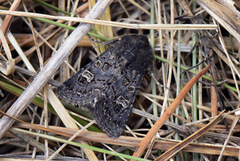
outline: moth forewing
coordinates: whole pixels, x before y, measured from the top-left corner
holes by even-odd
[[[109,136],[117,139],[121,134],[131,111],[134,101],[144,76],[146,72],[152,70],[153,52],[147,37],[143,35],[130,35],[126,36],[123,36],[116,44],[109,48],[93,61],[88,64],[57,88],[56,94],[59,98],[73,105],[89,111],[92,113],[100,129]]]

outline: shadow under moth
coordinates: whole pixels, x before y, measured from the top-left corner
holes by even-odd
[[[93,61],[88,64],[57,88],[56,95],[62,100],[79,107],[92,113],[100,129],[112,138],[118,138],[121,134],[131,111],[136,96],[142,81],[146,72],[152,75],[153,65],[153,59],[154,57],[152,47],[151,47],[147,37],[143,35],[128,35],[120,38],[113,46],[109,48]]]

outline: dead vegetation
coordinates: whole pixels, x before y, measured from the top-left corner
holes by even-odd
[[[86,158],[90,160],[134,160],[155,159],[164,160],[171,158],[178,160],[239,160],[240,133],[239,114],[239,80],[240,76],[239,61],[239,44],[240,40],[239,31],[239,1],[209,0],[184,1],[178,0],[174,1],[114,0],[102,0],[97,3],[90,1],[25,1],[0,2],[1,25],[0,36],[1,40],[0,73],[1,102],[0,136],[1,140],[0,155],[1,159],[23,159],[30,158],[34,159],[79,160]],[[148,36],[155,53],[154,70],[156,78],[167,88],[158,87],[149,75],[145,76],[126,127],[120,138],[112,139],[100,131],[92,116],[88,113],[59,100],[54,93],[57,87],[82,67],[104,52],[107,47],[98,41],[107,41],[128,34],[143,34]],[[212,65],[205,75],[196,75],[211,63]],[[183,86],[190,87],[186,82],[191,82],[193,86],[190,91]],[[192,79],[195,75],[202,76],[196,84],[198,78]],[[158,119],[163,115],[167,116],[163,119]],[[96,41],[89,39],[87,32],[90,37]]]

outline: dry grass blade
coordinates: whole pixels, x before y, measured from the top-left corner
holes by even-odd
[[[217,98],[217,94],[215,90],[214,86],[211,86],[211,110],[212,110],[211,114],[212,116],[216,116],[218,115],[217,104],[218,99]],[[217,80],[216,72],[214,68],[212,66],[211,69],[213,73],[214,79]],[[210,53],[211,57],[213,55],[213,51],[211,50],[210,49]],[[214,58],[212,58],[213,63],[214,62]]]
[[[113,39],[113,34],[112,27],[110,26],[96,25],[95,23],[94,28],[99,32],[97,33],[103,36],[108,38]],[[111,21],[111,19],[110,8],[108,7],[100,18],[100,20]],[[98,43],[94,43],[95,49],[96,50],[97,50],[99,54],[97,55],[99,55],[104,52],[106,49],[106,47],[104,46],[100,46],[102,45]],[[96,1],[94,0],[90,0],[89,3],[89,9],[90,9],[95,5]],[[98,47],[99,46],[101,47]],[[97,47],[99,48],[96,48]]]
[[[162,155],[155,160],[158,161],[156,160],[162,161],[167,160],[171,158],[171,157],[177,153],[182,149],[195,140],[200,137],[207,131],[212,127],[221,121],[224,117],[223,115],[225,111],[222,112],[214,119],[204,127],[202,128],[198,131],[187,138],[183,141],[179,143],[170,149]]]
[[[18,127],[35,129],[39,129],[57,134],[68,137],[72,137],[72,136],[77,134],[78,135],[76,139],[88,141],[100,142],[108,144],[120,145],[124,146],[135,147],[140,143],[141,139],[137,139],[137,138],[134,139],[130,137],[121,137],[118,139],[109,139],[109,138],[106,134],[90,132],[88,131],[79,131],[82,133],[80,133],[74,129],[58,128],[50,126],[49,128],[46,128],[42,126],[30,124],[20,120],[16,118],[14,118],[1,111],[0,112],[1,113],[17,121],[23,123],[21,124],[17,124]],[[189,145],[190,144],[192,140],[196,139],[196,137],[200,137],[205,131],[209,129],[218,122],[219,122],[224,111],[220,114],[214,119],[204,128],[195,133],[184,141],[184,143],[188,143],[183,145],[182,146],[183,142],[179,142],[178,145],[176,142],[162,141],[156,141],[154,147],[154,149],[163,149],[167,150],[170,149],[174,153],[178,152],[174,150],[173,151],[174,147],[178,147],[182,145],[178,150],[182,149]],[[206,145],[207,144],[203,145],[196,144],[196,147],[203,146],[203,148],[197,148],[200,151],[193,151],[197,149],[195,148],[194,149],[194,144],[190,145],[192,146],[186,147],[190,150],[184,149],[187,151],[195,152],[199,152],[209,154],[218,154],[220,153],[221,147],[213,147]],[[225,147],[224,155],[237,156],[238,152],[237,148],[235,149],[229,149]],[[12,129],[16,136],[19,132],[13,129]],[[35,144],[40,145],[33,140],[32,139],[32,143]],[[205,152],[201,151],[201,149],[205,149]],[[162,157],[166,156],[164,154]],[[38,148],[41,149],[41,147]]]
[[[4,34],[5,34],[10,26],[11,22],[12,22],[13,16],[9,15],[7,15],[4,20],[2,25],[1,28]],[[12,7],[8,10],[13,11],[17,10],[18,7],[21,1],[22,0],[15,0],[11,6]],[[1,40],[0,43],[1,45]]]
[[[203,74],[206,73],[211,66],[210,64],[209,66],[205,68],[189,81],[181,91],[172,103],[159,119],[150,130],[148,133],[141,142],[137,148],[138,149],[134,152],[133,156],[140,157],[143,153],[144,151],[147,147],[152,138],[162,126],[164,123],[172,114],[176,109],[181,102],[183,98],[184,98],[187,93]]]
[[[16,129],[11,128],[9,131],[14,135],[21,139],[22,140],[23,140],[27,143],[37,148],[37,149],[42,151],[46,153],[44,146],[44,145],[38,142],[34,139],[33,138],[28,136],[29,135],[25,135],[24,133],[14,130]],[[54,154],[54,150],[53,150],[49,148],[48,151],[49,154],[52,155]]]
[[[236,115],[234,120],[233,120],[231,128],[229,132],[228,136],[225,141],[222,149],[220,154],[218,158],[218,161],[221,161],[223,156],[224,150],[225,152],[226,147],[231,135],[232,135],[233,130],[236,126],[237,122],[238,122],[240,117]]]
[[[0,64],[0,68],[1,72],[5,74],[6,75],[8,75],[14,73],[15,67],[14,69],[15,61],[16,60],[12,59],[12,55],[10,50],[6,39],[2,30],[2,27],[0,30],[0,34],[1,42],[3,46],[8,59],[6,64],[6,68],[1,62]],[[1,54],[2,58],[5,58],[2,56]]]
[[[239,19],[239,12],[232,4],[232,7],[230,8],[226,6],[224,1],[220,1],[202,0],[196,0],[199,4],[202,7],[223,26],[224,26],[226,30],[233,35],[234,35],[235,39],[236,37],[239,43],[240,41],[240,34],[239,36],[240,31],[239,26],[240,26]],[[232,2],[230,1],[229,1],[230,3]]]
[[[122,146],[135,148],[138,146],[142,139],[140,138],[136,138],[125,136],[121,136],[120,138],[116,139],[109,138],[106,134],[102,133],[87,131],[82,131],[84,132],[80,133],[76,139],[76,141],[79,140],[90,141],[98,143],[102,143]],[[196,143],[190,143],[188,146],[183,149],[184,151],[191,152],[216,155],[220,154],[221,150],[223,146],[219,145],[206,144]],[[41,129],[47,131],[64,136],[69,137],[73,136],[77,131],[76,129],[72,129],[60,127],[49,126],[49,128],[45,128],[42,126],[30,124],[22,123],[18,123],[17,122],[16,127],[22,128]],[[162,139],[160,140],[155,140],[155,145],[154,143],[153,149],[169,150],[170,149],[175,146],[179,143],[181,143],[181,141],[175,141],[168,139]],[[231,147],[227,146],[224,151],[224,155],[229,156],[238,156],[238,148],[236,147]]]
[[[189,29],[187,30],[197,30],[201,29],[208,30],[215,30],[217,29],[217,25],[212,24],[204,25],[200,25],[196,24],[192,25],[184,24],[161,24],[163,25],[155,24],[134,24],[118,22],[108,21],[100,20],[96,20],[84,18],[80,18],[61,16],[52,16],[40,14],[27,13],[15,11],[16,12],[2,11],[0,9],[0,14],[5,15],[23,16],[28,17],[35,17],[40,18],[38,17],[49,19],[57,19],[61,20],[79,22],[93,24],[104,25],[108,26],[117,27],[121,26],[122,28],[139,29],[154,29],[158,30],[162,29],[183,30]]]

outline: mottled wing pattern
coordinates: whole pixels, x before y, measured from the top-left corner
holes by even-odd
[[[118,80],[113,83],[106,92],[101,94],[97,101],[95,110],[92,113],[96,121],[103,131],[104,132],[109,136],[114,138],[118,138],[121,134],[123,130],[127,120],[132,108],[134,102],[138,91],[142,81],[144,74],[140,73],[135,76],[130,76],[126,74],[122,75],[122,77]]]
[[[95,60],[96,61],[91,62],[84,67],[82,68],[74,75],[66,81],[60,86],[58,88],[56,92],[56,95],[61,99],[75,106],[79,106],[81,108],[90,112],[94,110],[94,98],[107,89],[107,87],[111,82],[112,77],[115,77],[117,71],[114,71],[114,67],[117,63],[115,59],[110,58],[113,57],[111,53],[112,48],[109,48],[108,50],[101,54],[102,55]],[[112,64],[111,66],[109,65]]]
[[[80,107],[91,112],[102,131],[111,137],[116,138],[120,136],[130,113],[138,90],[146,71],[150,71],[152,68],[153,52],[146,36],[140,35],[123,36],[120,41],[103,53],[94,61],[84,67],[67,81],[63,83],[63,85],[59,86],[56,93],[59,98],[67,102]]]

